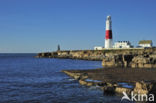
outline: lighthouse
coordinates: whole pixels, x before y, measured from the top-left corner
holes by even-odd
[[[107,16],[106,23],[106,30],[105,34],[106,32],[105,37],[105,48],[108,49],[113,47],[112,44],[112,25],[111,16]]]

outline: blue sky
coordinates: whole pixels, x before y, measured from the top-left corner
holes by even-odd
[[[53,51],[57,49],[57,45],[60,43],[61,49],[65,50],[74,49],[93,49],[94,46],[104,46],[105,28],[105,20],[107,15],[111,15],[112,19],[113,41],[126,40],[130,41],[134,45],[136,46],[139,40],[152,40],[156,47],[156,0],[0,0],[0,53],[31,53],[49,51]]]

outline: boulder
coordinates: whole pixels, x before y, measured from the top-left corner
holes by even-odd
[[[148,94],[151,89],[152,89],[153,85],[150,83],[146,83],[142,81],[143,82],[136,82],[136,84],[133,91],[134,91],[134,93],[144,94]]]

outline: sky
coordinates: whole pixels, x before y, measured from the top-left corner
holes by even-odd
[[[139,40],[152,40],[154,45],[156,46],[156,0],[0,0],[0,53],[35,53],[42,52],[53,51],[57,50],[57,46],[59,43],[61,50],[72,50],[93,49],[94,46],[104,46],[105,30],[105,21],[107,15],[111,15],[112,19],[113,42],[120,41],[131,41],[132,45],[137,46]]]

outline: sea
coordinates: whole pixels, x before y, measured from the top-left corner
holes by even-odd
[[[80,60],[66,59],[44,58],[34,58],[38,54],[11,53],[9,54],[0,54],[0,103],[120,103],[121,99],[121,97],[116,96],[104,95],[103,91],[99,89],[100,88],[94,86],[90,87],[83,86],[78,83],[78,81],[73,79],[65,74],[66,73],[61,72],[61,70],[81,70],[90,69],[101,68],[101,61],[92,61]]]

